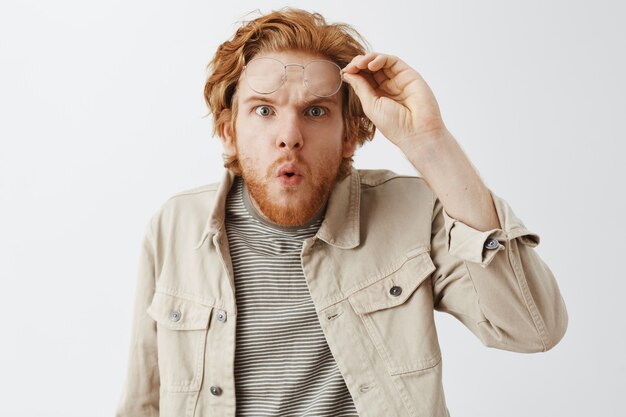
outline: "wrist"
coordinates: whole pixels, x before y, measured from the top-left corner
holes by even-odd
[[[445,148],[449,147],[455,139],[445,126],[428,131],[409,136],[399,143],[400,149],[414,165],[427,163],[435,158],[445,152]]]

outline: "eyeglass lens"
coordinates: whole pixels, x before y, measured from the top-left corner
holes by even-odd
[[[252,59],[246,66],[245,71],[245,77],[251,89],[261,94],[268,94],[277,90],[284,82],[286,78],[286,69],[285,64],[275,59],[267,57]],[[336,93],[341,86],[342,81],[340,67],[331,61],[315,60],[317,61],[311,61],[304,66],[303,75],[304,84],[311,93],[317,96],[324,97],[330,96]]]

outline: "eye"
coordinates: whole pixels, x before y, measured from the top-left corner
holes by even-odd
[[[312,107],[307,110],[307,114],[313,117],[320,117],[326,115],[327,112],[326,111],[323,107],[315,106],[313,107]]]
[[[261,116],[265,117],[270,115],[273,114],[273,111],[270,106],[265,105],[261,105],[254,108],[255,113]]]

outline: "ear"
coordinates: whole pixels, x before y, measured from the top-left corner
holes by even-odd
[[[227,156],[232,156],[236,154],[236,148],[234,139],[231,113],[231,109],[224,109],[222,113],[221,117],[226,120],[223,124],[220,133],[219,131],[219,136],[223,146],[224,152]]]
[[[347,158],[352,157],[356,149],[357,144],[355,138],[345,138],[342,143],[342,156],[343,158]]]

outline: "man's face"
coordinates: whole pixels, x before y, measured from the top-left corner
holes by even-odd
[[[243,178],[250,192],[251,197],[257,209],[272,222],[285,226],[302,225],[312,218],[321,208],[329,196],[335,181],[342,158],[352,156],[355,144],[344,141],[341,92],[325,98],[314,96],[304,85],[302,68],[298,66],[287,66],[287,78],[282,86],[270,94],[260,94],[251,89],[242,73],[237,88],[237,104],[238,108],[234,131],[228,122],[224,128],[223,139],[225,153],[238,156]],[[274,58],[286,64],[294,63],[304,65],[311,61],[326,58],[306,53],[294,51],[260,53],[254,58],[265,57]]]

